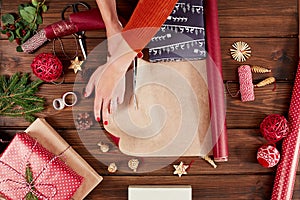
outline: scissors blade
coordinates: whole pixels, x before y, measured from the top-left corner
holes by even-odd
[[[133,61],[133,99],[134,107],[137,111],[138,107],[138,104],[136,96],[136,88],[137,82],[136,84],[137,80],[137,71],[138,61],[136,56]]]
[[[85,61],[87,57],[86,51],[86,47],[83,36],[79,35],[79,39],[78,39],[81,50],[84,58]]]

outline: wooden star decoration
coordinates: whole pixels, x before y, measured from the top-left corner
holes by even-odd
[[[180,178],[183,174],[187,174],[187,168],[189,168],[189,165],[184,165],[183,161],[182,163],[181,161],[179,165],[173,165],[174,169],[175,167],[174,175],[175,175],[177,174]]]
[[[81,66],[83,62],[84,61],[80,61],[78,57],[76,57],[75,60],[71,60],[71,66],[70,64],[69,69],[74,69],[74,70],[75,75],[78,71],[82,71]]]

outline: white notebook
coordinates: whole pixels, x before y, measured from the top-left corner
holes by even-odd
[[[157,185],[153,186],[149,185],[132,185],[128,187],[128,200],[192,200],[192,187],[188,185]]]

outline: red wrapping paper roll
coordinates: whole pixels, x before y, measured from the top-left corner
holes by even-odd
[[[224,88],[222,76],[222,66],[221,51],[219,30],[218,17],[218,11],[217,0],[209,0],[205,2],[205,14],[206,34],[207,50],[212,59],[207,58],[207,68],[208,84],[211,100],[211,126],[212,132],[213,142],[216,143],[213,149],[214,160],[217,162],[223,161],[227,161],[228,159],[227,133],[225,117],[224,92],[223,88]]]
[[[292,96],[290,104],[288,120],[289,122],[289,131],[287,137],[283,139],[282,150],[282,158],[277,168],[273,190],[271,200],[290,200],[292,199],[297,170],[299,161],[300,147],[300,105],[299,100],[300,102],[300,42],[298,41],[299,56],[297,73],[295,78]],[[298,5],[298,11],[299,23],[300,21],[300,5]],[[298,40],[300,40],[300,25],[298,25],[299,31]]]
[[[299,135],[300,127],[300,106],[299,102],[300,98],[300,63],[298,69],[295,80],[294,85],[289,111],[289,132],[287,137],[283,140],[282,149],[282,158],[278,166],[275,179],[272,196],[271,200],[288,200],[292,199],[293,192],[296,175],[299,160],[300,146],[300,133]]]

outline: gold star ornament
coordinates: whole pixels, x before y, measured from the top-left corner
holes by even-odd
[[[69,69],[74,69],[74,70],[75,75],[78,71],[82,71],[81,66],[83,62],[84,61],[80,61],[78,57],[76,57],[75,60],[71,60],[71,66],[70,64]]]
[[[174,169],[175,167],[174,175],[175,175],[177,174],[180,178],[183,174],[187,174],[187,171],[186,171],[189,167],[189,165],[184,165],[183,161],[182,163],[181,161],[179,165],[173,165]]]

